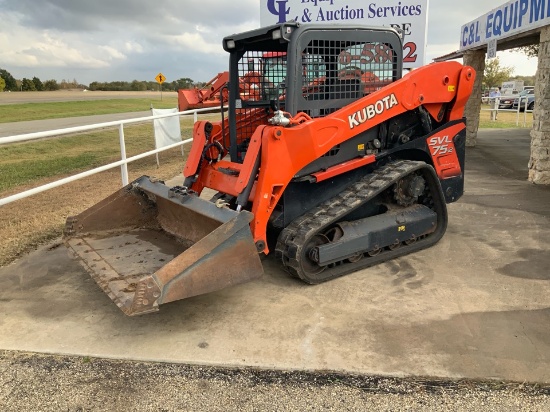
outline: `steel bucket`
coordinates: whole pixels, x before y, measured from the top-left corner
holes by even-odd
[[[263,268],[253,240],[249,225],[254,215],[246,211],[237,212],[200,198],[180,187],[169,188],[161,182],[152,181],[149,177],[143,176],[80,214],[67,219],[64,235],[64,243],[76,256],[98,284],[125,314],[132,316],[157,311],[162,304],[210,292],[256,279],[263,274]]]

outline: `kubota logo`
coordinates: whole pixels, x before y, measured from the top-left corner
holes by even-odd
[[[395,106],[398,105],[398,101],[395,95],[392,92],[392,94],[381,99],[348,116],[350,130],[362,124],[376,116],[382,114],[386,110],[390,109]]]
[[[267,7],[269,12],[274,15],[278,17],[278,23],[282,23],[286,22],[286,17],[290,12],[290,7],[286,9],[286,5],[288,2],[288,0],[267,0]]]

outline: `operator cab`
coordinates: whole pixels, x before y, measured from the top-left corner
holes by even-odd
[[[242,161],[242,156],[246,149],[247,140],[258,126],[266,123],[276,109],[288,112],[293,116],[302,111],[313,118],[325,116],[368,94],[373,92],[400,78],[402,71],[402,41],[398,32],[390,28],[369,28],[354,26],[343,26],[301,25],[295,22],[289,22],[223,38],[224,49],[230,53],[229,107],[228,120],[230,141],[226,143],[233,161]]]

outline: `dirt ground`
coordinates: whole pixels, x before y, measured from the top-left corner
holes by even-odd
[[[129,92],[93,91],[71,90],[60,90],[56,91],[30,92],[4,92],[0,93],[0,105],[30,103],[34,102],[38,103],[89,100],[129,99],[142,98],[151,98],[160,99],[161,95],[159,91]],[[172,91],[170,92],[162,91],[162,97],[176,97],[177,93]]]
[[[21,255],[60,236],[67,217],[81,212],[121,188],[120,168],[115,169],[50,190],[3,206],[0,220],[0,266],[8,264]],[[160,98],[160,93],[151,91],[143,92],[84,92],[80,90],[62,90],[50,92],[0,92],[0,105],[34,102],[59,102],[63,101],[125,99],[149,97]],[[160,168],[156,165],[154,155],[129,165],[130,181],[142,175],[154,176],[162,180],[171,178],[182,173],[184,162],[179,149],[160,153]],[[57,176],[50,179],[43,179],[1,194],[2,197],[33,188],[66,176]],[[163,92],[163,97],[176,97],[176,92]]]
[[[0,266],[8,264],[22,255],[39,246],[61,236],[66,218],[79,213],[121,188],[121,176],[119,167],[111,170],[52,189],[3,206],[0,220]],[[160,154],[160,167],[157,167],[154,155],[129,165],[129,177],[131,181],[143,175],[153,176],[161,179],[170,179],[182,172],[184,161],[178,148]],[[2,193],[2,197],[23,191],[65,176],[59,176],[51,179],[38,181],[25,187],[18,187],[11,191]]]

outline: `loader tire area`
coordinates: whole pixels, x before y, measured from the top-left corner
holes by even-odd
[[[334,197],[291,222],[279,235],[275,252],[287,272],[309,284],[317,284],[433,245],[444,235],[447,223],[447,209],[439,181],[433,168],[424,162],[419,161],[397,160],[381,166]],[[323,266],[317,265],[312,254],[317,246],[331,241],[336,223],[344,221],[349,215],[360,207],[372,202],[375,197],[386,191],[393,193],[400,190],[399,183],[403,180],[420,175],[427,181],[422,195],[418,197],[417,202],[433,210],[437,215],[437,225],[432,233],[413,239],[381,246],[370,250],[363,250],[352,256],[347,256],[340,261]],[[406,207],[393,199],[395,203],[391,205],[392,209],[406,208],[410,202],[406,202]]]

